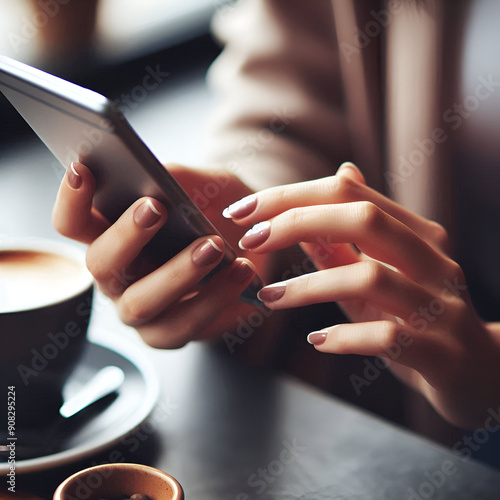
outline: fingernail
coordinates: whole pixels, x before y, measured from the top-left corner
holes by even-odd
[[[323,343],[325,341],[328,334],[328,330],[320,330],[316,332],[311,332],[307,337],[307,341],[311,344],[315,345],[319,345]]]
[[[328,334],[328,330],[319,330],[321,331],[316,331],[312,332],[308,335],[307,340],[310,344],[317,345],[324,343],[326,339]]]
[[[242,283],[246,281],[255,274],[254,269],[246,262],[241,262],[238,266],[233,269],[230,274],[229,277],[233,282]]]
[[[250,195],[232,204],[223,211],[223,216],[228,219],[237,218],[241,218],[246,216],[250,214],[255,210],[257,203],[257,197],[254,195]]]
[[[243,250],[251,249],[261,245],[267,240],[270,235],[271,224],[268,220],[257,224],[250,229],[241,239],[239,243],[239,247]]]
[[[223,251],[211,238],[202,243],[193,251],[192,255],[192,259],[194,263],[200,266],[207,266],[215,262],[221,255]]]
[[[161,216],[161,212],[156,208],[151,200],[148,199],[140,205],[136,210],[134,214],[134,220],[137,225],[143,228],[148,228],[152,226],[159,220]]]
[[[274,284],[268,285],[260,290],[257,295],[259,299],[263,302],[273,302],[278,300],[284,296],[286,289],[286,282],[280,282]]]
[[[81,187],[83,180],[81,176],[77,171],[75,167],[75,163],[73,162],[72,162],[67,172],[67,182],[70,188],[74,190],[78,190]]]

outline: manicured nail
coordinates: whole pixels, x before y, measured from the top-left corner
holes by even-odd
[[[148,228],[152,226],[159,220],[161,216],[161,212],[156,208],[151,200],[148,199],[140,205],[136,210],[134,214],[134,220],[137,225],[143,228]]]
[[[208,239],[200,244],[192,253],[192,259],[194,263],[200,266],[207,266],[215,262],[221,255],[223,251],[212,239]]]
[[[75,163],[73,162],[72,161],[68,170],[67,175],[67,182],[70,188],[74,190],[78,190],[81,187],[83,180],[81,176],[77,171],[75,167]]]
[[[242,218],[249,215],[255,210],[257,203],[257,197],[254,195],[250,195],[232,204],[227,208],[223,212],[223,216],[228,219],[237,218]]]
[[[228,278],[233,282],[241,283],[246,282],[249,278],[255,274],[254,270],[248,263],[243,261],[236,267],[232,270]]]
[[[260,290],[257,295],[259,299],[263,302],[267,302],[267,303],[276,301],[283,297],[285,293],[286,289],[286,282],[273,283],[275,284],[268,285]]]
[[[321,331],[316,331],[312,332],[308,335],[307,340],[310,344],[317,345],[323,344],[325,341],[329,332],[327,331],[329,330],[319,330]]]
[[[250,229],[241,239],[239,243],[239,247],[243,250],[251,249],[259,246],[267,240],[270,235],[271,228],[271,224],[268,220],[257,224]]]

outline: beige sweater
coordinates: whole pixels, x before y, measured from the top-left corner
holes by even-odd
[[[354,161],[362,169],[369,184],[412,210],[445,225],[451,234],[455,253],[466,272],[481,311],[500,319],[500,267],[496,261],[500,252],[500,232],[497,225],[500,212],[500,86],[500,38],[495,20],[500,14],[500,2],[483,1],[393,0],[241,0],[236,7],[223,9],[215,19],[214,32],[226,47],[209,72],[209,82],[218,97],[207,154],[210,162],[232,171],[253,189],[331,175],[344,160]],[[410,413],[418,418],[409,424],[428,435],[447,441],[441,423],[419,403],[418,412],[412,395]],[[305,361],[302,374],[312,380],[326,357]],[[324,369],[321,374],[352,373],[353,367],[341,368],[343,360],[329,358],[333,368]],[[298,367],[297,357],[290,355],[290,366]],[[381,392],[373,398],[388,396],[381,383]],[[309,356],[303,346],[298,348],[302,356]]]
[[[408,208],[445,225],[451,234],[455,255],[484,295],[500,303],[500,268],[494,256],[500,253],[500,232],[495,223],[500,213],[500,108],[500,38],[495,20],[500,16],[500,3],[481,0],[452,2],[433,0],[313,0],[241,0],[235,8],[228,7],[215,16],[214,31],[226,48],[209,72],[209,82],[219,98],[211,129],[208,156],[210,162],[231,170],[254,189],[334,174],[342,161],[354,161],[362,170],[371,186],[389,195]]]

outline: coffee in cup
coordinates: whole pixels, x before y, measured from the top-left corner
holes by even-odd
[[[46,240],[17,241],[10,240],[0,242],[0,378],[4,389],[15,395],[15,421],[18,428],[42,426],[54,419],[63,402],[62,394],[64,385],[83,352],[86,344],[88,324],[90,319],[93,290],[93,279],[85,266],[83,253],[73,245]],[[6,432],[0,427],[0,436]]]

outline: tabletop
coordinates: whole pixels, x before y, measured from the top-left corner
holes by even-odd
[[[183,486],[188,500],[318,499],[454,499],[497,499],[500,494],[500,474],[480,463],[462,458],[439,446],[359,410],[290,377],[240,364],[215,345],[193,343],[180,350],[164,351],[142,347],[155,369],[161,383],[159,402],[150,417],[118,442],[96,454],[66,465],[36,473],[18,475],[16,488],[48,498],[60,482],[73,472],[92,465],[116,461],[142,463],[156,467],[176,477]],[[125,329],[120,334],[130,335]]]
[[[240,364],[227,351],[208,344],[194,343],[175,351],[156,350],[143,346],[129,329],[119,323],[110,304],[104,301],[92,320],[98,327],[130,338],[148,356],[162,386],[158,404],[150,417],[118,442],[94,455],[48,470],[17,476],[17,488],[49,499],[57,484],[70,474],[86,466],[118,459],[152,465],[174,475],[183,486],[188,500],[318,499],[495,499],[500,498],[500,473],[472,460],[468,460],[409,432],[365,413],[290,377]],[[0,234],[60,238],[50,226],[50,213],[62,172],[39,143],[28,142],[0,151],[0,208],[2,213]]]

